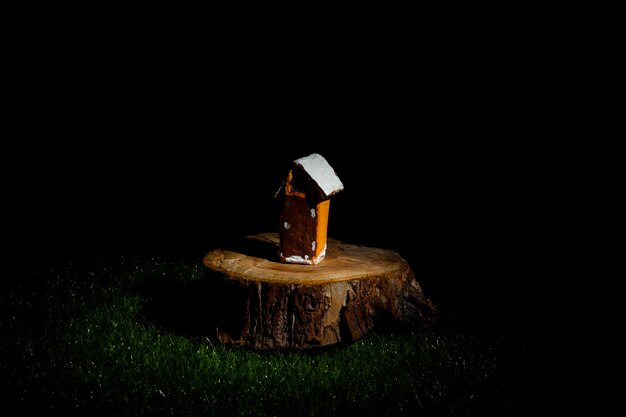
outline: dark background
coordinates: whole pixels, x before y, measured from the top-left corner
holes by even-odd
[[[587,108],[598,102],[587,97],[600,87],[585,66],[597,61],[581,55],[581,49],[597,46],[581,34],[554,25],[567,20],[562,9],[554,17],[542,12],[515,24],[516,11],[493,18],[493,10],[485,10],[482,19],[469,18],[463,10],[447,10],[440,15],[403,13],[362,18],[355,11],[303,27],[296,17],[278,26],[241,13],[214,16],[199,23],[181,19],[152,20],[143,13],[99,24],[88,16],[65,23],[29,12],[8,37],[5,63],[3,144],[0,159],[2,265],[8,272],[68,262],[88,263],[115,255],[187,257],[198,260],[224,238],[277,229],[277,208],[273,199],[290,161],[315,151],[326,157],[346,186],[331,202],[329,235],[342,241],[395,249],[410,262],[420,284],[441,310],[467,312],[468,333],[485,325],[490,335],[503,336],[515,352],[529,352],[524,364],[532,364],[545,386],[563,384],[566,397],[575,397],[573,377],[588,371],[581,358],[592,358],[601,373],[609,318],[610,294],[604,260],[617,257],[595,233],[615,227],[604,219],[603,196],[620,194],[600,187],[606,179],[593,175],[611,151],[591,152],[600,126]],[[598,378],[581,381],[580,392],[585,392]],[[602,353],[593,356],[583,345],[593,345]],[[261,25],[247,32],[249,21]]]
[[[395,249],[411,262],[426,291],[451,293],[463,298],[474,297],[478,306],[503,308],[517,318],[538,318],[528,307],[558,310],[569,304],[567,278],[577,260],[571,251],[576,230],[572,229],[571,178],[558,162],[560,152],[544,143],[494,137],[481,141],[479,120],[445,134],[465,139],[457,141],[442,137],[439,123],[417,117],[397,123],[393,110],[355,113],[338,124],[316,117],[285,116],[268,121],[259,119],[246,129],[237,129],[236,120],[194,124],[193,129],[167,114],[145,115],[129,124],[97,118],[65,143],[62,134],[71,120],[56,121],[49,129],[58,131],[48,143],[28,145],[12,154],[16,161],[5,189],[5,233],[10,261],[18,263],[96,259],[113,254],[201,256],[224,238],[277,230],[278,207],[274,196],[292,160],[316,151],[326,157],[344,183],[346,189],[332,200],[328,235],[341,241]],[[106,122],[101,135],[94,134],[94,126]]]
[[[285,33],[261,38],[249,36],[227,45],[224,39],[235,40],[232,32],[210,35],[202,45],[145,35],[112,40],[110,29],[90,37],[81,37],[82,30],[35,38],[28,48],[17,48],[9,106],[2,159],[2,231],[4,264],[13,267],[64,262],[88,262],[116,254],[182,256],[199,259],[224,238],[277,229],[278,208],[273,197],[291,160],[316,152],[326,157],[346,186],[331,202],[329,236],[342,241],[395,249],[410,262],[423,289],[443,308],[468,306],[474,324],[490,323],[496,331],[522,339],[532,337],[570,347],[577,343],[576,331],[592,317],[581,280],[589,276],[589,257],[585,249],[588,224],[582,221],[592,197],[580,191],[590,189],[585,142],[572,140],[573,134],[585,135],[590,124],[577,111],[581,90],[572,88],[573,77],[563,45],[499,36],[502,30],[453,34],[445,30],[411,32],[411,26],[400,25],[384,33],[347,33],[337,37],[307,37],[291,43]]]
[[[8,262],[18,269],[75,262],[90,264],[118,255],[146,257],[164,256],[200,262],[203,255],[226,239],[278,229],[278,206],[274,197],[292,160],[317,151],[328,159],[346,188],[331,200],[328,236],[346,242],[393,249],[409,261],[427,296],[435,302],[442,317],[494,341],[502,339],[501,354],[507,354],[512,367],[530,367],[538,392],[562,392],[561,399],[587,388],[574,381],[587,370],[582,363],[584,332],[600,333],[603,325],[587,289],[577,283],[589,277],[588,259],[581,249],[582,232],[577,220],[575,178],[561,161],[565,151],[542,142],[501,138],[499,133],[480,141],[480,122],[445,133],[464,140],[441,138],[439,120],[409,119],[398,125],[393,114],[376,111],[355,115],[338,124],[313,117],[283,117],[273,121],[259,120],[246,130],[234,128],[235,121],[195,124],[193,130],[179,121],[161,126],[163,114],[130,124],[143,140],[128,136],[129,125],[114,122],[100,138],[91,138],[85,130],[85,143],[64,143],[60,140],[22,150],[7,193],[5,219]]]

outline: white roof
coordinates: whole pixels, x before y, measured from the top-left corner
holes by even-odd
[[[324,157],[316,153],[311,154],[311,155],[297,159],[294,162],[302,167],[307,173],[318,185],[326,197],[328,197],[344,189],[344,187],[342,183],[331,166],[328,163]]]

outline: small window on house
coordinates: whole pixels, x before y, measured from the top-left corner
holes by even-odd
[[[300,175],[294,175],[291,181],[291,183],[292,191],[297,192],[305,193],[306,192],[308,187],[308,183],[304,177]]]

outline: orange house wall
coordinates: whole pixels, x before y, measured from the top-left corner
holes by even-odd
[[[327,228],[328,224],[329,212],[330,200],[325,200],[316,205],[316,215],[318,218],[316,234],[316,245],[315,256],[316,258],[321,254],[324,249],[326,245],[327,239]]]

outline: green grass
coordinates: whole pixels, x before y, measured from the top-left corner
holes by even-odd
[[[439,322],[429,330],[375,332],[352,344],[304,352],[258,352],[216,344],[201,333],[192,334],[145,318],[144,310],[153,296],[141,289],[152,282],[166,282],[186,285],[203,279],[203,268],[200,260],[118,257],[86,265],[16,270],[2,285],[0,324],[4,404],[12,404],[20,413],[42,415],[49,413],[88,415],[217,415],[295,415],[299,416],[350,415],[508,415],[520,404],[514,393],[526,384],[525,374],[504,357],[500,339],[481,332],[467,331],[443,305]]]

